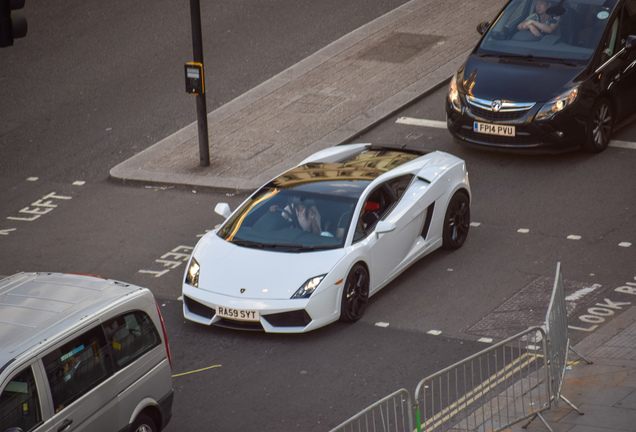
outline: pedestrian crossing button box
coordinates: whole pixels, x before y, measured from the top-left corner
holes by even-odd
[[[203,64],[196,62],[189,62],[185,64],[185,72],[186,92],[196,95],[200,95],[204,94],[204,85]]]

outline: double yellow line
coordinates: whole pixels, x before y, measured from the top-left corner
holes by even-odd
[[[497,372],[491,377],[459,399],[448,407],[444,409],[434,416],[421,424],[419,406],[417,408],[417,419],[418,425],[417,432],[421,432],[430,428],[434,429],[450,420],[462,410],[475,403],[477,399],[492,390],[493,387],[502,383],[509,379],[539,358],[544,356],[529,353],[525,353]]]

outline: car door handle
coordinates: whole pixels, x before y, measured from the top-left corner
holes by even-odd
[[[73,420],[71,419],[65,419],[61,426],[57,429],[57,432],[62,432],[66,430],[70,427],[73,422]]]

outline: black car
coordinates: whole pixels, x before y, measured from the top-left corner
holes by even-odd
[[[608,145],[612,132],[618,124],[636,112],[636,0],[535,0],[510,0],[492,23],[483,23],[478,26],[482,38],[465,63],[451,79],[446,105],[448,129],[459,142],[484,148],[545,153],[557,153],[579,148],[591,152],[602,152]]]

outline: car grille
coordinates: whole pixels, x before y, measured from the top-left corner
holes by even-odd
[[[214,309],[200,303],[184,295],[183,299],[186,306],[189,311],[196,315],[204,317],[208,319],[212,319],[216,313]]]
[[[300,311],[295,311],[273,314],[268,315],[264,315],[263,318],[269,322],[272,326],[277,327],[303,327],[310,323],[312,319],[309,315],[305,310],[298,310]]]
[[[492,121],[502,121],[519,119],[526,115],[535,104],[536,103],[520,103],[504,101],[500,101],[497,106],[501,107],[496,112],[493,108],[493,101],[468,96],[467,101],[473,114],[477,117]]]

